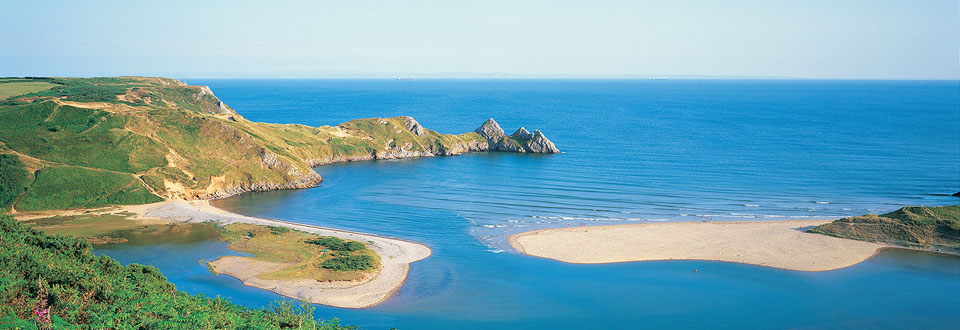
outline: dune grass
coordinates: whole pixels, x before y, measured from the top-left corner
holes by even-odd
[[[250,253],[255,260],[283,263],[285,266],[275,271],[258,275],[263,279],[287,280],[292,279],[313,279],[322,281],[358,280],[368,277],[378,269],[380,264],[379,256],[360,242],[327,237],[328,245],[308,243],[322,238],[315,234],[294,230],[284,231],[265,226],[238,223],[227,225],[221,229],[222,237],[231,243],[229,247],[234,250]],[[336,263],[344,258],[365,260],[367,267],[339,268],[323,268],[324,263]]]
[[[954,206],[928,207],[924,206],[910,207],[905,207],[895,211],[879,215],[870,214],[840,219],[811,229],[810,232],[837,237],[876,242],[881,242],[904,246],[927,248],[933,247],[960,252],[960,206]]]

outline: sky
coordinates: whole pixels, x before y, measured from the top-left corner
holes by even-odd
[[[772,77],[834,79],[960,79],[960,1],[919,0],[911,1],[860,0],[812,1],[498,1],[248,1],[26,1],[0,0],[0,76],[92,76],[143,75],[185,78],[240,78],[418,76],[535,76]]]

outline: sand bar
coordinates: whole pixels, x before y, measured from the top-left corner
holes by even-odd
[[[709,222],[686,222],[658,223],[542,229],[513,235],[508,238],[511,245],[521,253],[572,263],[606,263],[661,260],[710,260],[732,262],[803,271],[826,271],[852,266],[869,258],[887,245],[840,238],[804,232],[813,227],[833,220],[798,220],[793,221]]]
[[[151,204],[136,205],[74,212],[78,214],[129,212],[135,214],[138,220],[161,220],[196,223],[213,221],[224,225],[232,223],[246,223],[260,225],[282,226],[325,236],[333,236],[365,243],[381,257],[381,270],[375,275],[362,281],[345,281],[321,282],[314,280],[264,280],[257,278],[258,274],[273,271],[279,264],[255,260],[247,257],[224,256],[211,264],[216,272],[238,278],[246,285],[269,290],[288,297],[313,303],[345,308],[363,308],[375,305],[387,299],[405,282],[409,269],[409,264],[423,259],[431,255],[432,251],[425,245],[409,241],[323,227],[245,216],[229,212],[212,206],[205,199],[196,201],[169,201]],[[36,215],[22,214],[17,217],[30,218]],[[70,211],[59,215],[73,215]],[[54,216],[45,212],[44,216]]]

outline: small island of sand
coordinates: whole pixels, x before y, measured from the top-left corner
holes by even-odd
[[[799,220],[795,221],[709,222],[648,223],[640,224],[543,229],[511,235],[508,239],[511,245],[521,253],[571,263],[606,263],[661,260],[710,260],[740,263],[802,271],[826,271],[852,266],[869,258],[887,245],[833,237],[805,232],[812,227],[831,222],[831,220]]]

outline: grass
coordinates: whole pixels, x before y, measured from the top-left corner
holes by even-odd
[[[17,156],[10,154],[0,154],[0,211],[7,210],[12,203],[19,195],[23,193],[25,188],[30,184],[31,174],[24,169],[25,165]]]
[[[14,96],[44,91],[59,85],[44,81],[20,80],[14,80],[2,79],[0,82],[0,99],[5,99]]]
[[[837,237],[876,242],[882,242],[905,246],[918,247],[933,247],[944,248],[960,252],[960,205],[936,207],[905,207],[892,212],[880,215],[869,214],[860,216],[845,218],[813,228],[810,232]]]
[[[23,221],[27,224],[50,235],[60,235],[86,239],[94,244],[124,243],[139,245],[190,243],[210,239],[219,239],[219,233],[213,225],[205,223],[183,223],[149,220],[137,220],[132,218],[133,214],[122,213],[89,214],[70,216],[61,216]]]
[[[21,106],[16,106],[0,110],[0,139],[10,148],[37,158],[57,163],[103,169],[120,172],[135,173],[166,165],[164,146],[145,136],[126,130],[124,120],[105,111],[58,105],[50,101]]]
[[[231,249],[252,254],[254,260],[283,263],[284,267],[275,271],[259,275],[260,278],[281,280],[296,279],[312,279],[323,281],[356,280],[368,277],[371,273],[379,268],[380,260],[377,254],[366,247],[363,243],[335,238],[344,246],[348,245],[355,249],[351,251],[346,250],[322,252],[327,246],[307,243],[321,238],[314,234],[293,230],[278,232],[271,227],[237,223],[228,225],[222,228],[221,232],[225,240],[229,241]],[[322,268],[324,263],[337,258],[364,259],[367,267],[357,268]]]
[[[153,195],[146,190],[142,183],[131,175],[73,167],[49,167],[36,172],[36,179],[16,204],[16,210],[31,211],[53,209],[87,208],[121,204],[143,204],[163,201],[160,197]]]

